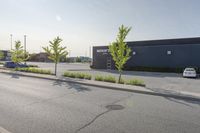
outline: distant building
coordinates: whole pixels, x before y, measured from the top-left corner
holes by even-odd
[[[30,54],[30,56],[29,61],[40,62],[53,62],[48,58],[48,54],[43,52],[35,54]]]
[[[92,59],[88,57],[81,56],[79,57],[81,61],[82,62],[91,62]]]
[[[76,58],[78,57],[67,57],[66,62],[71,63],[72,63],[76,62]]]
[[[41,53],[31,54],[30,53],[30,57],[28,61],[39,62],[51,62],[53,61],[48,58],[48,54],[44,52],[39,52]],[[66,57],[61,57],[60,62],[66,62]]]
[[[11,52],[8,50],[0,50],[0,51],[4,53],[4,58],[0,60],[3,61],[10,61],[11,59]]]

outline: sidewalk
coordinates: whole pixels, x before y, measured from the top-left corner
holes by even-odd
[[[196,100],[200,101],[200,93],[196,93],[184,91],[167,90],[161,89],[156,89],[156,90],[148,88],[136,86],[119,84],[103,82],[91,80],[75,79],[63,77],[58,77],[51,75],[38,74],[22,72],[18,72],[9,70],[6,70],[0,69],[0,73],[1,73],[18,76],[28,77],[35,78],[39,78],[49,80],[56,80],[62,82],[67,82],[72,83],[85,85],[89,86],[100,87],[104,89],[111,89],[121,91],[125,91],[137,93],[143,94],[147,94],[151,95],[167,97],[181,99],[192,100]]]

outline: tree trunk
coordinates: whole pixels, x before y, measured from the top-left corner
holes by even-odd
[[[119,76],[118,83],[120,83],[121,79],[121,75],[122,75],[121,71],[119,71]]]
[[[57,75],[57,61],[55,64],[55,75]]]

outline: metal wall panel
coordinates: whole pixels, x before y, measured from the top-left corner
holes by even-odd
[[[128,46],[132,49],[131,57],[128,61],[126,65],[128,68],[141,66],[139,67],[167,67],[171,68],[186,67],[192,66],[193,67],[200,67],[200,38],[196,38],[194,39],[183,39],[161,40],[151,41],[131,42],[127,42]],[[93,47],[93,67],[97,69],[106,69],[106,63],[107,59],[110,55],[108,51],[108,46],[96,46],[98,47]],[[114,69],[114,63],[112,60],[112,69]]]

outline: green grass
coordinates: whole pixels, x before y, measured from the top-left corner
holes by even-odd
[[[69,72],[65,72],[63,76],[65,77],[76,78],[76,77],[75,73]]]
[[[120,82],[118,83],[121,84],[125,84],[125,80],[121,78]]]
[[[80,73],[75,73],[76,77],[76,78],[83,79],[84,79],[85,75],[86,74]]]
[[[103,81],[112,83],[116,83],[116,81],[115,77],[111,76],[105,76],[103,80]]]
[[[136,79],[132,79],[127,82],[125,83],[129,85],[143,86],[144,88],[145,84],[143,80]]]
[[[66,77],[74,78],[83,79],[91,80],[92,78],[92,76],[88,74],[84,73],[72,72],[68,72],[68,71],[64,73],[63,76]],[[98,75],[97,74],[94,78],[95,81],[101,81],[113,83],[117,83],[117,81],[115,77],[110,75],[106,76]],[[144,88],[145,84],[143,80],[135,79],[128,80],[128,81],[124,79],[121,79],[119,84],[125,84],[130,85],[143,86]]]
[[[106,76],[96,75],[95,78],[96,81],[102,81],[107,82],[116,83],[116,81],[115,77],[111,76]]]
[[[85,74],[84,77],[84,79],[91,80],[92,78],[92,76],[88,74]]]
[[[96,75],[95,78],[96,81],[104,81],[104,77],[100,75]]]
[[[2,62],[0,62],[0,65],[4,65],[4,63]]]
[[[38,65],[30,65],[32,64],[28,65],[28,67],[37,67],[38,69]]]
[[[51,71],[49,70],[40,69],[31,67],[26,67],[28,68],[15,68],[15,72],[16,71],[28,72],[33,73],[46,74],[52,75]]]
[[[75,78],[84,79],[91,80],[92,78],[92,76],[88,74],[75,72],[66,72],[62,75],[65,77]]]

